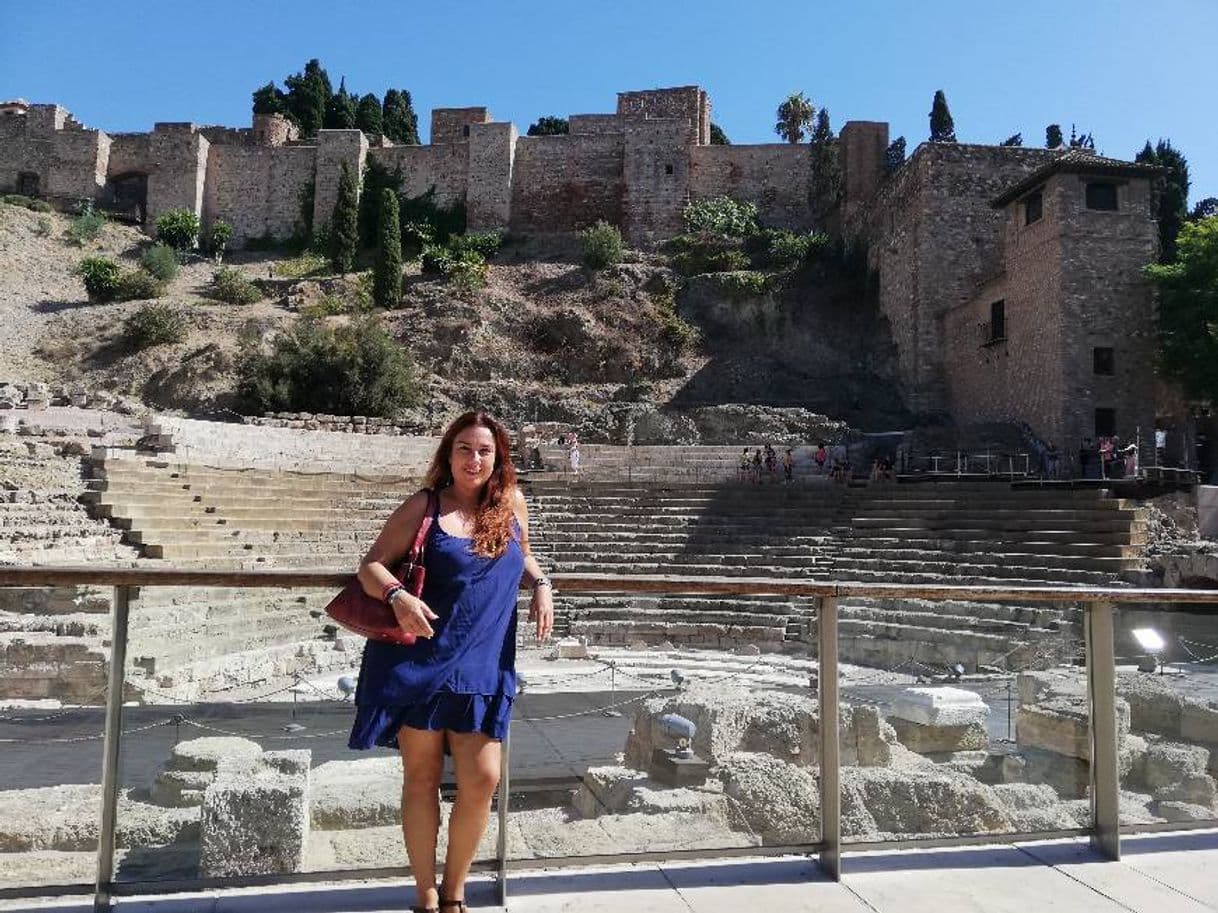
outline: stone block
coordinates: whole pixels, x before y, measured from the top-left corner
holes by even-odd
[[[725,823],[728,819],[728,802],[722,794],[722,789],[718,781],[711,780],[702,788],[670,788],[652,779],[642,772],[619,766],[590,767],[582,778],[581,786],[574,794],[572,804],[582,817],[587,818],[624,814],[657,815],[678,812],[702,814]]]
[[[1152,814],[1169,822],[1180,822],[1209,821],[1215,819],[1215,811],[1211,808],[1179,801],[1162,801],[1156,800],[1150,804],[1150,810]]]
[[[1164,676],[1140,674],[1120,676],[1117,685],[1118,695],[1130,705],[1131,731],[1163,735],[1169,738],[1179,738],[1185,701],[1183,697]]]
[[[1182,707],[1180,721],[1180,736],[1184,741],[1211,744],[1218,746],[1218,704],[1190,700]]]
[[[1084,698],[1059,695],[1035,704],[1020,704],[1016,719],[1016,737],[1019,745],[1037,748],[1065,756],[1086,760],[1090,759],[1090,737],[1088,701]],[[1119,746],[1129,729],[1129,704],[1118,698],[1116,704]]]
[[[906,688],[898,695],[888,713],[890,721],[894,718],[925,726],[938,727],[967,727],[976,723],[984,724],[989,714],[989,708],[977,693],[963,689],[948,687],[934,688]]]
[[[1205,775],[1211,753],[1206,749],[1198,746],[1164,742],[1159,742],[1148,745],[1143,761],[1141,782],[1152,791],[1178,782],[1185,778]]]
[[[725,759],[720,772],[726,794],[732,801],[731,812],[743,827],[760,838],[763,845],[799,844],[817,842],[820,838],[820,799],[818,779],[809,768],[785,762],[766,754],[736,753]]]
[[[899,741],[912,751],[925,755],[978,751],[988,748],[988,736],[984,725],[975,722],[967,725],[952,726],[923,724],[896,717],[890,717],[889,722],[893,728]]]
[[[558,641],[555,646],[557,659],[587,659],[590,655],[588,650],[586,638],[565,638]]]
[[[257,874],[278,874],[303,871],[309,829],[309,773],[284,773],[275,767],[276,759],[269,764],[258,759],[239,758],[221,761],[215,779],[205,792],[201,823],[199,872],[202,878]],[[282,752],[291,755],[310,754],[306,752]]]
[[[842,807],[843,833],[848,836],[907,834],[923,836],[948,836],[960,834],[997,833],[1012,830],[1011,815],[991,787],[979,783],[971,777],[931,765],[916,767],[904,765],[900,767],[843,767],[842,772]],[[854,830],[870,825],[871,833]]]
[[[257,743],[247,739],[236,737],[205,737],[178,743],[172,750],[168,767],[173,770],[206,771],[215,772],[222,760],[253,760],[262,757],[262,749]]]

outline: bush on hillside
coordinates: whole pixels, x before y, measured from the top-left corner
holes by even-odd
[[[86,257],[73,270],[74,274],[82,278],[89,300],[95,303],[103,303],[116,300],[121,287],[122,270],[118,263],[105,257]]]
[[[332,326],[317,320],[303,319],[273,339],[269,351],[264,351],[256,334],[243,337],[239,369],[238,392],[248,412],[284,411],[393,417],[420,400],[420,387],[412,361],[383,328],[372,318],[364,318],[342,326]]]
[[[53,207],[46,201],[29,197],[21,194],[7,194],[0,197],[0,202],[15,206],[22,207],[36,212],[45,213],[54,211]]]
[[[589,268],[596,270],[603,269],[621,261],[623,252],[623,243],[620,229],[603,220],[598,220],[594,225],[579,233],[582,245],[583,261]]]
[[[180,312],[167,304],[151,303],[142,306],[127,318],[124,327],[123,338],[130,349],[137,351],[156,345],[182,342],[186,336],[186,323]]]
[[[157,239],[178,251],[189,251],[195,247],[200,233],[200,223],[198,215],[192,210],[187,208],[180,208],[166,211],[157,217],[155,224]]]
[[[829,249],[830,238],[822,233],[814,234],[797,232],[781,229],[762,229],[745,239],[744,249],[748,254],[755,268],[795,269],[816,258]]]
[[[117,299],[122,301],[158,298],[164,293],[164,286],[158,278],[142,268],[131,270],[125,270],[120,277]]]
[[[262,299],[264,294],[259,287],[247,279],[239,270],[229,267],[221,267],[213,273],[212,281],[206,293],[209,298],[236,305],[248,305]]]
[[[479,255],[485,260],[493,259],[502,246],[503,236],[497,232],[487,232],[485,233],[473,233],[456,236],[450,239],[449,248],[458,256],[471,251]]]
[[[140,264],[142,268],[157,279],[163,282],[170,282],[176,277],[179,271],[179,267],[176,252],[170,247],[163,244],[155,244],[144,250],[140,258]]]
[[[682,213],[687,232],[710,232],[733,237],[743,237],[757,230],[757,222],[758,210],[756,205],[750,202],[739,202],[724,196],[688,203]]]
[[[207,240],[207,249],[217,263],[221,262],[234,233],[233,226],[221,219],[217,219],[213,223],[208,233]]]
[[[77,217],[72,221],[67,230],[67,234],[70,240],[81,246],[96,239],[105,224],[105,217],[96,212],[92,202],[87,200],[82,203]]]

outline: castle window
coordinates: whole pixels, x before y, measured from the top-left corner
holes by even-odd
[[[1095,408],[1094,437],[1110,437],[1116,434],[1116,429],[1115,410],[1111,408]]]
[[[1024,201],[1025,221],[1025,225],[1030,225],[1040,220],[1043,214],[1043,197],[1041,191],[1037,192],[1028,196]]]
[[[1096,375],[1113,376],[1115,372],[1114,349],[1110,347],[1095,347],[1093,350],[1093,373]]]
[[[671,175],[675,172],[672,164],[666,164],[665,171],[666,175]]]
[[[1087,209],[1097,210],[1114,211],[1118,210],[1117,186],[1110,182],[1088,182],[1085,190],[1086,204]]]
[[[990,304],[989,343],[1000,341],[1006,338],[1005,307],[1005,301],[1001,299]]]
[[[463,137],[469,137],[470,133],[470,126],[467,124],[463,126]]]

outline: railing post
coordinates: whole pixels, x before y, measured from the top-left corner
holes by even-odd
[[[1093,832],[1091,839],[1092,845],[1111,861],[1120,859],[1119,804],[1119,778],[1115,686],[1114,628],[1112,603],[1096,601],[1086,605],[1086,656],[1087,662],[1091,743],[1090,773]]]
[[[820,598],[818,625],[818,678],[820,725],[820,794],[822,851],[819,858],[820,866],[832,881],[841,881],[840,759],[839,738],[838,622],[838,600],[834,595]]]
[[[94,905],[96,913],[110,910],[110,891],[113,880],[122,716],[127,641],[131,587],[121,585],[115,587],[111,616],[111,646],[105,722],[102,779],[102,795]]]
[[[502,742],[498,804],[498,815],[497,854],[498,872],[497,876],[499,905],[506,910],[508,903],[507,869],[508,855],[507,835],[510,788],[511,729],[510,724]]]

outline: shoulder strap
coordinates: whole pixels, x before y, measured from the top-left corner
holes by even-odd
[[[428,496],[427,506],[417,532],[409,555],[411,563],[417,564],[421,560],[427,535],[439,509],[439,500],[436,492],[431,489],[426,489]]]

